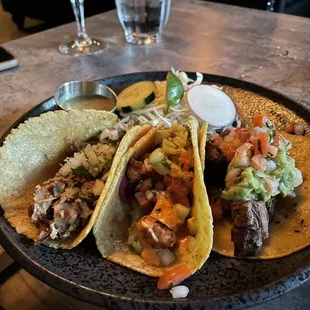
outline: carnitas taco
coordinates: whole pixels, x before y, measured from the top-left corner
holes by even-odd
[[[211,250],[213,237],[212,216],[204,183],[198,145],[198,121],[194,118],[190,118],[186,126],[174,122],[170,129],[156,128],[151,129],[146,136],[139,140],[121,159],[116,175],[110,188],[110,194],[104,201],[93,230],[97,246],[103,257],[134,270],[150,276],[159,277],[158,289],[166,289],[180,282],[191,275],[201,267],[207,259]]]
[[[310,166],[308,161],[310,154],[309,137],[292,135],[285,133],[279,133],[271,121],[263,115],[255,115],[251,126],[229,129],[219,134],[215,133],[206,143],[206,167],[205,178],[214,220],[214,239],[213,250],[226,256],[247,257],[263,259],[279,258],[295,252],[310,244],[310,231],[305,227],[310,224],[309,201],[307,190],[310,184],[308,179],[303,180],[303,176],[310,174]],[[205,148],[205,141],[201,140],[201,148]]]
[[[120,159],[127,149],[152,128],[148,125],[142,126],[134,126],[130,124],[117,123],[117,116],[107,112],[91,110],[83,111],[62,111],[50,112],[28,120],[9,134],[0,150],[0,169],[2,176],[0,182],[0,201],[4,216],[16,231],[34,240],[36,244],[42,243],[50,247],[70,249],[79,244],[87,235],[91,229],[107,193]]]

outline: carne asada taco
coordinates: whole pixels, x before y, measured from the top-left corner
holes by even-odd
[[[150,130],[150,126],[134,126],[117,123],[117,116],[109,112],[90,110],[82,111],[59,111],[45,113],[39,117],[31,118],[14,130],[6,139],[3,146],[0,150],[0,168],[2,175],[0,182],[0,201],[5,217],[18,233],[23,234],[37,243],[42,243],[51,247],[70,249],[79,244],[87,235],[91,229],[113,178],[118,162],[127,149]]]
[[[104,202],[94,226],[94,233],[98,249],[105,258],[134,270],[150,276],[159,277],[158,288],[163,290],[179,283],[199,269],[207,259],[211,250],[213,237],[212,222],[212,216],[203,179],[203,175],[198,146],[198,123],[196,119],[191,117],[188,122],[188,126],[174,123],[170,129],[153,128],[126,153],[121,160],[115,177],[110,188],[110,194]]]
[[[309,137],[301,136],[295,136],[277,132],[273,124],[264,115],[256,115],[253,119],[253,126],[249,128],[237,128],[226,131],[220,134],[215,133],[207,143],[206,150],[206,169],[205,178],[214,220],[214,239],[213,250],[226,256],[233,256],[266,259],[278,258],[294,253],[310,244],[310,230],[305,227],[310,224],[309,201],[309,196],[306,189],[310,186],[309,179],[303,180],[301,169],[304,175],[310,175],[310,166],[308,160],[310,155],[309,142]]]

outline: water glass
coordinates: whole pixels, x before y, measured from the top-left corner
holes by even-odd
[[[155,42],[160,42],[162,38],[162,32],[167,23],[170,12],[171,0],[116,0],[117,11],[120,22],[124,30],[127,42],[137,44],[147,44]]]

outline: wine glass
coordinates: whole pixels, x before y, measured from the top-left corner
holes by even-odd
[[[90,38],[86,31],[84,13],[84,0],[70,0],[72,6],[76,21],[77,27],[77,38],[59,46],[59,51],[64,54],[75,56],[83,55],[87,55],[99,53],[106,49],[108,45],[103,43],[98,40]]]

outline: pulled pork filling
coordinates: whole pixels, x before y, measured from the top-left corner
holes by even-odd
[[[83,188],[82,182],[74,180],[75,176],[64,177],[57,173],[55,177],[37,186],[35,193],[35,200],[33,213],[31,219],[35,222],[40,224],[41,231],[39,239],[42,241],[47,238],[56,239],[63,239],[68,237],[79,227],[84,227],[86,224],[89,217],[92,213],[93,204],[98,198],[98,196],[94,196],[90,203],[80,198],[81,188]]]
[[[103,189],[109,173],[110,168],[120,140],[130,126],[124,127],[123,123],[112,130],[105,129],[100,136],[88,142],[73,145],[73,149],[79,149],[79,151],[74,153],[72,157],[66,158],[65,162],[55,176],[39,185],[37,185],[34,196],[34,205],[31,220],[40,226],[40,231],[39,242],[48,238],[54,240],[65,239],[79,232],[86,226],[98,199]]]

